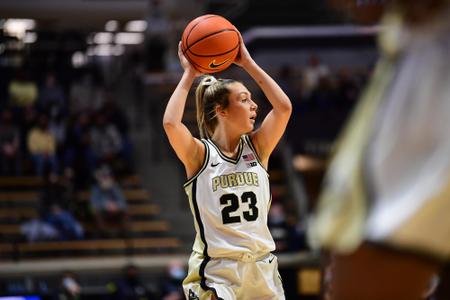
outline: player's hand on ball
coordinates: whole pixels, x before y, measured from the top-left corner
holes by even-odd
[[[184,55],[182,49],[181,44],[181,40],[178,45],[178,54],[181,65],[184,71],[187,72],[194,77],[198,77],[202,75],[202,73],[195,69]]]
[[[253,61],[252,57],[251,56],[246,47],[242,37],[240,33],[239,32],[240,43],[239,52],[236,57],[234,63],[239,66],[245,68],[245,66]]]

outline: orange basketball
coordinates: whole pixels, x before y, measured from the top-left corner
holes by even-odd
[[[239,51],[239,36],[238,31],[235,26],[226,19],[218,15],[208,14],[196,18],[187,25],[182,36],[182,50],[185,56],[196,69],[203,73],[213,73],[221,71],[229,67],[233,62]]]

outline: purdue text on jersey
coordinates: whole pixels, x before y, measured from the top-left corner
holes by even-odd
[[[212,188],[214,192],[217,191],[218,187],[224,188],[240,186],[259,186],[258,174],[253,172],[235,172],[237,173],[226,174],[218,176],[212,178]]]

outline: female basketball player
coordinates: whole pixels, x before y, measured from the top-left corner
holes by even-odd
[[[184,165],[188,180],[184,186],[189,199],[197,234],[189,264],[189,272],[183,284],[187,299],[285,299],[280,277],[277,270],[277,259],[271,252],[276,248],[267,226],[267,218],[271,198],[267,170],[269,157],[284,132],[291,113],[291,104],[289,99],[273,79],[260,68],[251,57],[241,38],[240,51],[235,63],[244,69],[257,83],[271,103],[272,108],[258,129],[254,129],[258,105],[253,101],[251,92],[240,82],[229,79],[216,79],[210,75],[202,79],[196,91],[197,119],[202,139],[196,139],[182,122],[182,118],[187,97],[195,78],[202,75],[192,67],[179,49],[178,54],[184,73],[167,105],[163,121],[165,130],[171,145]]]

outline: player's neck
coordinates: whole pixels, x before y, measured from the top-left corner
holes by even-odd
[[[211,139],[220,149],[223,153],[233,157],[237,153],[239,146],[241,135],[236,134],[232,134],[224,132],[220,132],[219,130],[216,130],[211,138]]]

